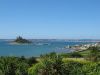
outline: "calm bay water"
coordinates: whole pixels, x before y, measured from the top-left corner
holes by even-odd
[[[38,41],[33,41],[33,43],[32,44],[20,45],[16,45],[8,43],[11,41],[9,40],[0,40],[0,56],[24,56],[28,57],[31,56],[41,56],[39,55],[44,54],[52,52],[61,53],[70,52],[73,50],[63,48],[68,45],[72,45],[83,44],[83,42],[72,42],[58,41],[49,41],[51,40],[47,41],[40,41],[36,42]]]

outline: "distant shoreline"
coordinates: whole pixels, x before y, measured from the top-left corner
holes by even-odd
[[[21,43],[13,42],[9,42],[10,45],[29,45],[31,43]]]

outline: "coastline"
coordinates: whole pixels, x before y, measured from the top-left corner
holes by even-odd
[[[97,42],[95,43],[83,44],[75,45],[71,46],[67,45],[69,46],[65,46],[65,48],[72,49],[75,51],[82,51],[86,50],[90,47],[98,47],[96,46],[100,47],[100,43]]]
[[[13,42],[9,42],[10,45],[29,45],[31,43],[21,43]]]

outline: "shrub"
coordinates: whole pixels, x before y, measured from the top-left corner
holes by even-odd
[[[79,58],[83,56],[79,53],[77,52],[72,52],[71,54],[70,52],[70,57],[75,58]]]
[[[86,60],[88,60],[96,62],[100,60],[100,51],[98,47],[91,47],[87,50],[90,50],[90,53],[86,56]]]
[[[100,73],[100,63],[94,62],[84,61],[80,62],[82,61],[68,60],[65,62],[63,62],[61,57],[56,55],[54,59],[53,57],[53,59],[49,57],[50,58],[46,58],[39,63],[32,66],[29,70],[29,75],[99,75]]]

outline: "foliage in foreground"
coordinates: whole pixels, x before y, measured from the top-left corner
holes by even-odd
[[[84,61],[80,62],[82,61],[67,60],[65,60],[63,61],[61,56],[55,54],[55,56],[53,53],[53,56],[46,55],[45,57],[42,57],[41,62],[38,63],[33,65],[31,68],[29,68],[28,74],[31,75],[99,75],[100,73],[100,63],[98,62]]]
[[[27,59],[23,57],[0,57],[0,75],[28,75],[28,69],[30,66],[31,65],[37,62],[34,57],[28,58]]]

